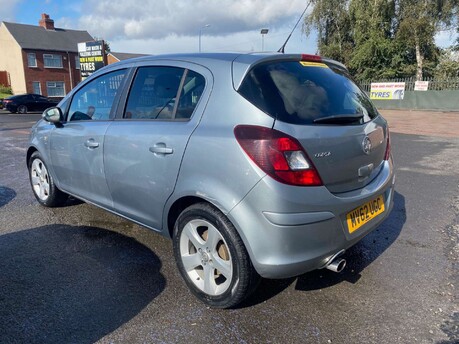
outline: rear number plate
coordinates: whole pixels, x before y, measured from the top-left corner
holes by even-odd
[[[378,215],[384,212],[385,208],[384,203],[384,199],[382,194],[375,199],[368,202],[362,205],[347,213],[346,218],[349,233],[352,233],[359,228],[370,221]]]

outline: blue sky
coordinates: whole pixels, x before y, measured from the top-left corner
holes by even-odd
[[[303,11],[306,0],[290,0],[284,2],[277,0],[116,0],[0,0],[0,20],[26,24],[37,25],[41,13],[47,13],[55,22],[56,27],[86,30],[94,37],[103,38],[109,41],[112,51],[156,54],[160,53],[197,51],[199,46],[199,31],[202,30],[202,51],[260,51],[262,46],[261,28],[268,28],[269,32],[264,38],[264,50],[272,51],[278,50]],[[295,53],[316,53],[315,33],[308,38],[301,32],[301,23],[294,33],[286,48],[286,52]],[[451,44],[456,36],[443,31],[436,39],[438,45],[445,47]]]

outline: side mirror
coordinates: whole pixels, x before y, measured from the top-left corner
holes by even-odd
[[[52,107],[47,109],[43,112],[42,117],[45,121],[55,124],[58,124],[62,122],[62,119],[63,117],[61,109],[57,107]]]

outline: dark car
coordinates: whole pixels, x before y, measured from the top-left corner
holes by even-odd
[[[0,109],[3,109],[3,98],[0,98]]]
[[[41,95],[35,94],[24,94],[18,95],[11,96],[3,100],[3,107],[12,113],[26,113],[29,111],[43,111],[50,107],[56,106],[58,104],[58,100],[49,99]]]

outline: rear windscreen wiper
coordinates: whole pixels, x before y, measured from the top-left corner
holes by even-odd
[[[316,123],[326,123],[333,124],[350,123],[355,122],[363,118],[365,116],[362,114],[349,114],[345,115],[334,115],[315,119],[313,122]]]

